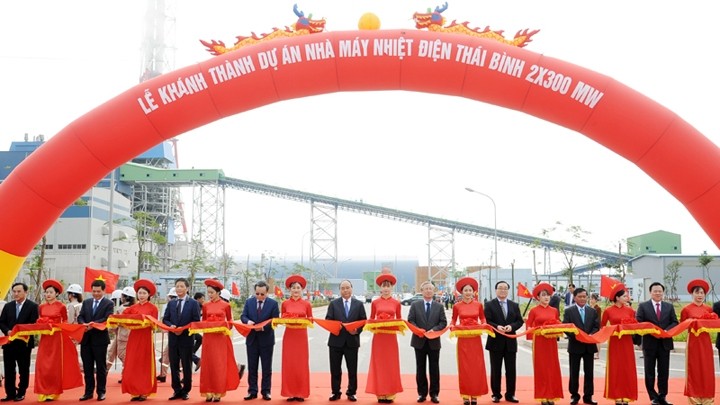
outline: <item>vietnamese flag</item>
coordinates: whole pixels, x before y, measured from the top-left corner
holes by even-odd
[[[610,294],[612,290],[616,285],[620,283],[620,281],[605,275],[601,275],[601,282],[600,295],[604,297],[611,298]]]
[[[274,290],[275,296],[279,299],[283,297],[284,296],[283,292],[279,286],[275,285],[275,289]]]
[[[93,269],[85,266],[84,291],[89,293],[92,289],[91,285],[94,280],[101,280],[105,282],[106,286],[105,292],[109,293],[113,292],[116,288],[117,283],[119,279],[119,274],[116,274],[109,271]]]
[[[531,293],[528,288],[524,285],[522,283],[518,282],[517,287],[517,295],[518,297],[529,298],[533,298]]]
[[[237,284],[236,284],[233,280],[231,288],[231,292],[233,296],[239,296],[240,294]]]

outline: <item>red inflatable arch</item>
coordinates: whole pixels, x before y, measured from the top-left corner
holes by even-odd
[[[0,290],[5,291],[39,239],[69,205],[113,169],[160,142],[219,119],[282,100],[341,91],[374,90],[405,90],[459,96],[514,109],[580,132],[637,165],[681,202],[717,245],[720,240],[720,149],[695,129],[666,108],[609,77],[557,59],[485,39],[427,31],[381,30],[330,32],[274,40],[246,47],[141,83],[71,123],[16,168],[0,188]]]

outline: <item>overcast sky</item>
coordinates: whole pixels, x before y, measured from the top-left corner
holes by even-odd
[[[224,119],[179,137],[179,168],[221,168],[227,176],[493,227],[493,206],[487,198],[464,191],[467,186],[492,196],[497,206],[497,228],[537,236],[558,221],[590,231],[586,245],[614,251],[622,239],[660,229],[682,235],[684,254],[718,253],[718,249],[679,202],[636,166],[580,134],[515,111],[460,98],[408,92],[336,93],[282,102]],[[468,21],[470,25],[505,30],[507,37],[524,28],[541,29],[527,49],[591,69],[614,78],[671,109],[715,143],[720,143],[716,42],[714,2],[636,1],[583,2],[573,1],[544,2],[526,1],[451,1],[443,14],[447,20]],[[6,150],[12,141],[22,140],[23,134],[52,136],[78,117],[136,84],[141,72],[141,49],[145,2],[111,1],[17,1],[0,3],[0,92],[0,148]],[[175,69],[211,58],[198,40],[218,39],[232,44],[235,36],[266,32],[296,22],[291,1],[207,1],[179,3],[175,9]],[[230,190],[227,199],[227,249],[238,256],[268,252],[278,257],[307,255],[310,208],[305,205]],[[415,257],[427,263],[427,229],[342,212],[338,213],[338,261],[353,257]],[[413,28],[412,13],[438,5],[428,1],[333,1],[300,1],[297,7],[316,18],[327,18],[327,31],[354,30],[363,12],[377,13],[384,29]],[[492,263],[493,240],[457,236],[456,256],[461,266]],[[532,267],[532,250],[500,243],[498,261],[501,266]],[[564,233],[554,234],[559,239],[568,239]]]

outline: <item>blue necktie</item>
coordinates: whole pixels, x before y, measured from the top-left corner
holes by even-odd
[[[19,314],[21,309],[21,305],[17,304],[16,305],[16,321],[19,317]]]
[[[93,306],[93,315],[95,315],[98,305],[99,301],[95,300]]]
[[[428,318],[430,310],[430,303],[428,302],[426,302],[426,319]]]
[[[585,312],[584,307],[579,307],[581,319],[584,325],[585,319]]]
[[[349,302],[347,299],[345,302],[345,313],[346,319],[349,315]]]

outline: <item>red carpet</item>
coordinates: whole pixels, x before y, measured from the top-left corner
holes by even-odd
[[[247,376],[244,377],[238,390],[229,392],[221,403],[256,405],[279,403],[286,403],[286,399],[280,396],[280,373],[276,372],[273,377],[272,401],[264,401],[259,398],[252,401],[243,401],[243,397],[247,394]],[[169,378],[166,383],[159,383],[157,396],[148,399],[145,403],[182,405],[192,403],[204,403],[204,398],[200,397],[197,387],[199,380],[199,373],[194,376],[194,388],[188,401],[167,401],[168,397],[172,395]],[[311,378],[311,397],[304,402],[310,403],[329,403],[330,389],[330,373],[312,373]],[[458,392],[458,382],[456,376],[442,376],[440,402],[444,404],[463,404]],[[129,403],[130,397],[122,394],[118,383],[119,375],[111,373],[108,379],[107,398],[103,405],[109,405]],[[415,375],[402,375],[405,391],[397,396],[395,404],[416,404]],[[518,377],[518,391],[516,395],[522,404],[534,404],[533,395],[533,381],[531,376]],[[683,396],[684,378],[671,378],[670,382],[668,400],[676,405],[684,405],[688,400]],[[376,397],[364,392],[367,374],[359,374],[358,404],[367,403],[376,403]],[[57,402],[75,403],[83,393],[83,387],[65,392]],[[595,379],[595,400],[602,404],[614,404],[602,398],[604,378]],[[640,390],[638,404],[649,404],[643,381],[641,377],[637,383]],[[37,402],[37,396],[32,393],[33,376],[31,376],[31,386],[24,402]],[[482,404],[492,404],[489,395],[479,399]],[[565,398],[558,404],[570,404],[569,394],[565,392]],[[335,403],[344,405],[349,403],[343,394],[343,398]],[[96,404],[97,400],[91,400],[84,403],[88,405]],[[716,403],[720,403],[720,391],[715,398]],[[567,378],[564,378],[564,387],[567,387]],[[347,384],[344,378],[343,387]],[[504,401],[500,404],[510,404]],[[720,388],[720,381],[716,382]]]

